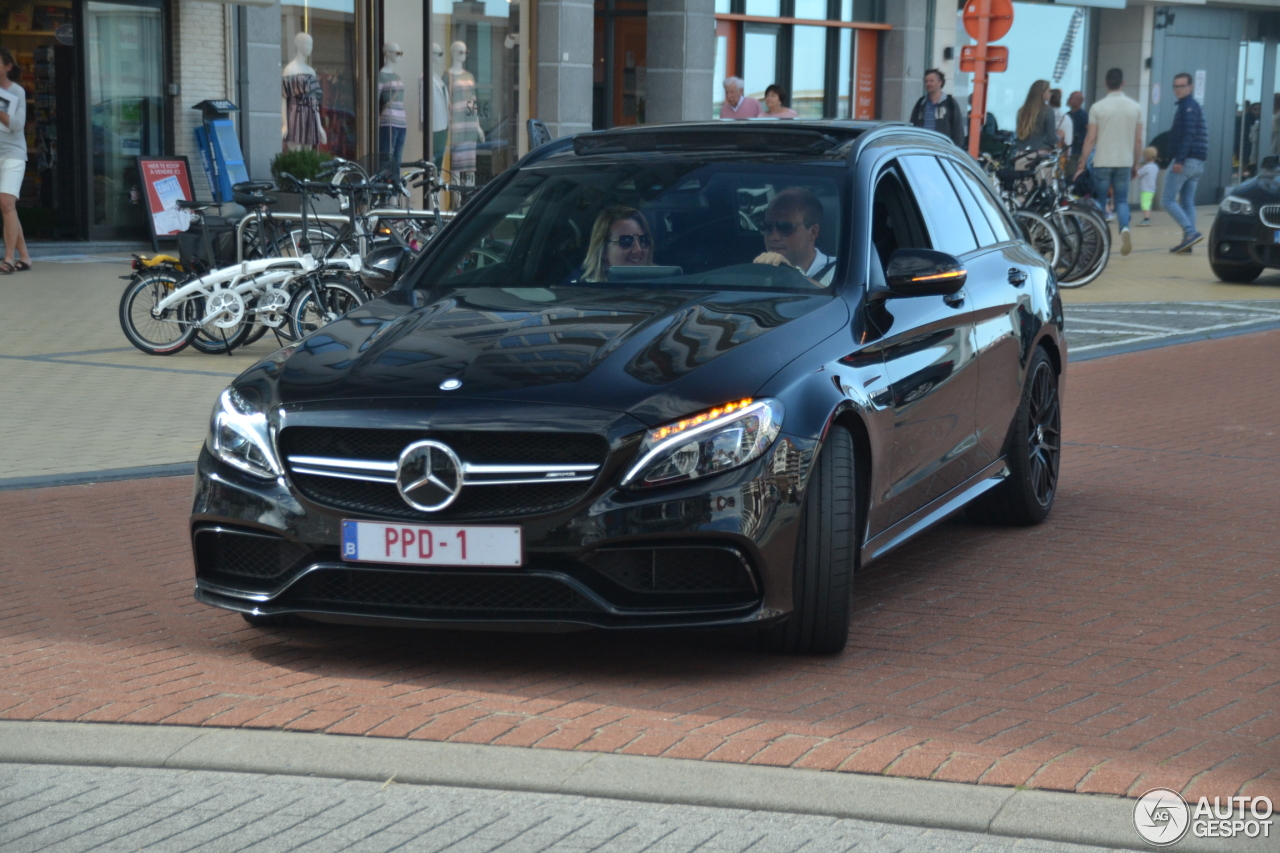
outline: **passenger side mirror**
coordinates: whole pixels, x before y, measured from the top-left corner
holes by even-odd
[[[967,273],[960,261],[955,257],[946,253],[923,249],[905,248],[896,250],[891,256],[885,275],[889,291],[884,296],[911,297],[931,295],[950,295],[959,291],[965,284]]]
[[[412,252],[407,246],[391,245],[375,249],[363,258],[362,278],[368,287],[379,294],[389,289],[408,267],[412,259]]]

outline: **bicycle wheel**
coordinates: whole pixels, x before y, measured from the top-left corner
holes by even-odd
[[[130,343],[142,351],[152,355],[169,355],[180,351],[189,345],[196,332],[196,324],[203,313],[202,302],[198,296],[193,296],[158,313],[155,307],[182,283],[175,274],[165,271],[155,271],[131,280],[123,293],[119,308],[119,318],[122,329]]]
[[[1050,222],[1042,216],[1027,209],[1018,209],[1012,214],[1022,227],[1027,239],[1039,254],[1043,256],[1050,266],[1056,268],[1062,252],[1061,236]]]
[[[364,302],[359,286],[335,276],[325,276],[314,282],[302,282],[289,308],[289,325],[295,339],[300,339],[333,321]]]
[[[1080,236],[1080,258],[1074,269],[1066,276],[1059,280],[1060,287],[1075,288],[1084,286],[1096,279],[1105,269],[1109,260],[1111,245],[1111,237],[1110,230],[1100,215],[1082,206],[1072,205],[1063,210],[1064,216],[1070,216],[1078,225]]]
[[[1054,268],[1055,277],[1060,281],[1072,274],[1086,256],[1082,250],[1083,237],[1080,223],[1073,217],[1065,214],[1059,210],[1055,210],[1045,216],[1058,232],[1062,245],[1062,249],[1057,263]]]
[[[199,326],[191,340],[191,346],[202,353],[211,354],[222,354],[250,342],[248,339],[252,333],[254,325],[250,314],[246,311],[246,317],[241,323],[232,329],[226,330],[215,327],[207,327]]]

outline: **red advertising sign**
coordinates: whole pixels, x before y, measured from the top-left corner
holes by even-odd
[[[860,29],[856,31],[855,82],[853,117],[857,119],[874,119],[876,115],[876,77],[878,62],[877,54],[879,33],[874,30]]]
[[[143,184],[149,223],[154,237],[173,237],[188,229],[190,218],[187,212],[177,207],[177,200],[194,200],[188,162],[185,156],[163,158],[138,158],[139,175]]]

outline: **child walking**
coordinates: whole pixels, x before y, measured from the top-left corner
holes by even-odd
[[[1157,186],[1159,168],[1156,162],[1158,151],[1153,147],[1147,147],[1142,151],[1143,165],[1139,168],[1137,179],[1143,217],[1138,226],[1151,226],[1150,212]]]

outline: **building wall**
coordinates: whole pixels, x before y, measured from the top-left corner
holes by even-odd
[[[592,127],[594,24],[594,6],[591,0],[539,0],[535,6],[537,41],[535,52],[536,72],[536,92],[533,117],[544,121],[554,138],[590,131]]]
[[[282,149],[281,134],[281,90],[279,82],[282,68],[280,43],[281,15],[278,5],[261,7],[241,6],[239,30],[239,95],[234,100],[241,109],[238,119],[241,132],[241,142],[250,179],[270,180],[270,161]]]
[[[173,6],[173,22],[177,37],[173,52],[174,80],[178,85],[178,94],[174,99],[174,154],[188,156],[191,165],[197,198],[208,199],[210,194],[195,140],[194,131],[201,123],[200,111],[190,108],[206,99],[234,99],[234,94],[228,90],[228,30],[227,5],[192,0],[177,0]]]
[[[926,67],[926,28],[928,16],[928,5],[936,0],[893,0],[885,6],[885,21],[894,28],[884,34],[882,43],[880,117],[892,121],[907,121],[915,103],[923,94],[923,73]],[[935,29],[935,50],[940,42]]]

